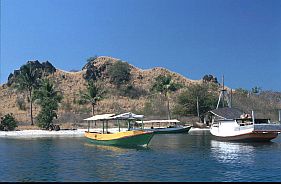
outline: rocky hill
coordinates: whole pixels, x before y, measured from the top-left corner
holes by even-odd
[[[64,97],[59,110],[59,119],[62,121],[78,121],[90,115],[91,109],[90,105],[79,105],[77,102],[79,98],[79,91],[85,90],[86,88],[87,79],[91,78],[102,84],[102,85],[108,92],[106,97],[97,104],[97,113],[119,113],[129,111],[142,112],[146,103],[152,99],[158,98],[158,94],[151,94],[150,89],[156,77],[162,74],[166,75],[167,74],[171,75],[174,81],[188,87],[191,84],[203,82],[200,80],[191,80],[179,74],[160,67],[144,70],[131,65],[129,65],[131,69],[131,77],[129,83],[144,94],[136,98],[119,95],[116,91],[116,86],[110,82],[108,75],[108,68],[115,62],[119,60],[119,59],[103,56],[102,57],[98,57],[84,66],[81,71],[73,72],[64,71],[53,67],[50,62],[45,62],[41,63],[37,61],[29,61],[33,64],[44,69],[45,73],[44,75],[51,79],[54,83],[57,89],[61,91]],[[17,91],[12,87],[15,79],[19,72],[19,70],[15,70],[14,73],[9,76],[7,84],[0,86],[0,116],[9,113],[13,113],[19,122],[30,122],[29,111],[29,106],[26,93],[21,93]],[[35,118],[39,111],[39,107],[35,104],[33,109]],[[174,99],[179,92],[172,94],[171,98]],[[173,105],[174,100],[171,100],[172,102],[171,107]],[[156,97],[151,98],[154,95]],[[159,107],[160,109],[165,107]]]
[[[64,97],[58,112],[58,119],[55,120],[55,123],[64,124],[77,124],[82,123],[84,118],[91,116],[91,108],[90,104],[83,104],[79,103],[80,95],[80,91],[85,91],[88,79],[92,79],[99,84],[107,91],[105,98],[97,103],[96,110],[96,114],[107,113],[121,113],[131,111],[131,112],[144,114],[148,118],[167,119],[166,102],[159,93],[153,93],[150,90],[156,78],[160,75],[170,75],[173,81],[184,87],[172,93],[170,97],[170,109],[173,109],[178,95],[184,88],[194,84],[198,84],[206,81],[218,84],[217,79],[211,75],[206,75],[200,80],[191,80],[179,74],[160,67],[144,70],[136,67],[129,64],[130,72],[130,79],[125,86],[135,89],[130,94],[122,93],[122,87],[118,88],[110,79],[109,72],[109,68],[115,63],[121,60],[111,57],[104,56],[100,57],[95,57],[88,61],[86,65],[82,67],[81,71],[73,72],[64,71],[54,67],[50,62],[28,61],[27,63],[41,70],[40,77],[48,77],[54,84],[57,90],[61,91]],[[21,68],[11,73],[6,84],[0,86],[0,116],[4,115],[8,113],[13,113],[16,119],[23,125],[30,125],[30,116],[29,101],[27,93],[17,91],[13,86],[24,64]],[[278,120],[277,110],[281,108],[281,92],[263,91],[259,94],[254,94],[249,91],[243,89],[233,93],[233,103],[236,107],[240,108],[246,112],[253,110],[262,112],[260,117],[269,117],[275,120]],[[195,117],[175,117],[181,120],[190,122],[199,120]],[[33,115],[35,118],[41,108],[38,105],[34,104],[33,109]]]

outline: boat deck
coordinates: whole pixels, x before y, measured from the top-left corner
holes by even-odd
[[[254,124],[254,132],[281,132],[281,124]]]

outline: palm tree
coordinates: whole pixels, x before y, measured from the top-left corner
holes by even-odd
[[[170,75],[164,76],[166,75],[159,75],[156,79],[156,80],[152,87],[152,91],[160,92],[160,94],[163,94],[167,101],[167,105],[168,119],[171,119],[170,109],[169,98],[169,92],[178,90],[179,84],[173,82],[171,77]]]
[[[103,97],[105,92],[106,91],[102,89],[97,85],[92,81],[94,80],[89,80],[91,81],[88,81],[87,87],[85,92],[80,92],[80,102],[85,103],[90,103],[92,106],[92,115],[96,114],[95,113],[95,105],[97,105],[97,102],[101,100]]]
[[[32,63],[28,63],[28,64],[22,66],[20,70],[20,74],[17,76],[15,84],[15,88],[19,90],[20,91],[27,91],[29,96],[30,107],[30,111],[31,125],[34,125],[33,120],[33,111],[32,109],[33,105],[32,94],[33,90],[37,88],[39,83],[39,80],[38,80],[41,76],[41,72],[40,70],[36,68],[32,68]]]
[[[54,85],[48,80],[50,79],[43,79],[40,84],[40,88],[39,89],[34,91],[34,96],[33,96],[37,103],[41,106],[41,110],[37,117],[38,118],[39,126],[48,129],[54,117],[58,117],[55,111],[57,110],[61,101],[63,97],[60,91],[56,91]]]

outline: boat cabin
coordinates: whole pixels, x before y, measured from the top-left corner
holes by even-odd
[[[256,119],[254,116],[253,112],[252,111],[252,115],[244,112],[239,109],[235,108],[225,107],[224,108],[220,108],[209,111],[209,118],[210,118],[212,123],[220,122],[225,121],[231,121],[235,120],[239,125],[243,126],[246,124],[268,124],[270,123],[270,119]]]
[[[235,108],[225,107],[224,108],[220,108],[209,111],[208,115],[211,120],[212,126],[215,127],[221,126],[222,123],[226,125],[232,123],[239,125],[241,128],[245,126],[252,125],[254,129],[254,131],[270,131],[279,132],[281,131],[281,127],[280,123],[276,124],[277,123],[272,123],[271,124],[270,119],[257,119],[254,117],[254,113],[252,110],[252,115],[248,114],[247,114],[239,109]]]

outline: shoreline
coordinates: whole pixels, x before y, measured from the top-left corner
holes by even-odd
[[[0,131],[0,138],[32,138],[51,137],[84,137],[84,132],[88,130],[89,129],[78,129],[74,130],[61,130],[57,131],[41,130],[27,130],[7,131]],[[210,130],[207,128],[193,128],[193,127],[189,130],[192,131],[197,131]],[[107,130],[113,133],[118,132],[118,128],[110,128]],[[89,130],[93,131],[102,132],[102,128],[98,128],[92,129],[92,128]],[[121,131],[123,131],[127,129],[128,128],[121,128]]]

